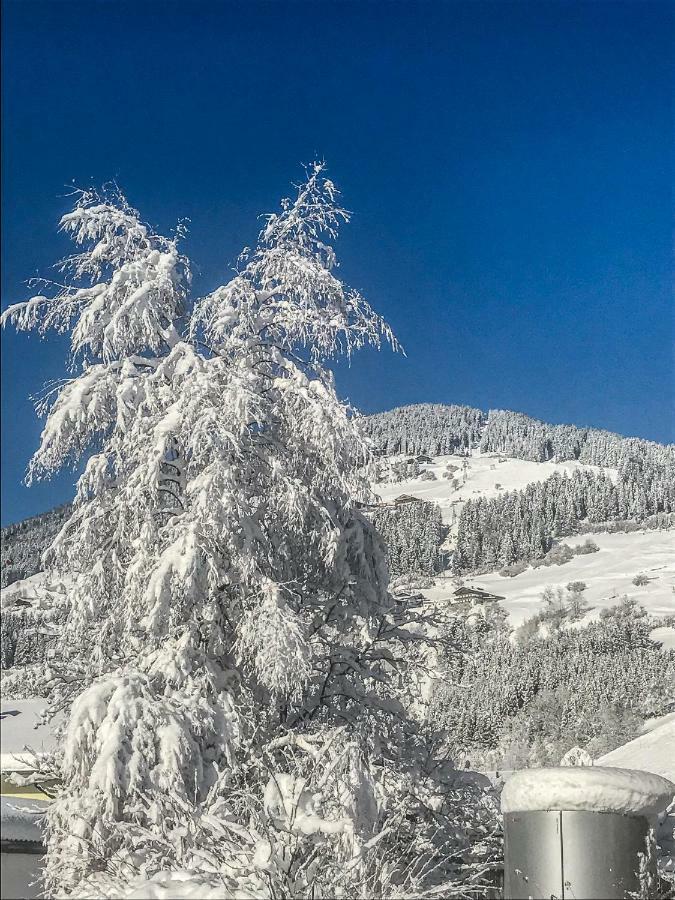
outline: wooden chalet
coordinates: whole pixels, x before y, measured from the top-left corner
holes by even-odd
[[[397,497],[393,500],[394,505],[400,505],[406,503],[417,503],[424,502],[421,498],[406,494],[402,494]]]
[[[480,603],[490,603],[502,601],[506,599],[504,596],[496,595],[479,588],[464,586],[457,589],[453,594],[453,602],[469,602],[473,604]]]

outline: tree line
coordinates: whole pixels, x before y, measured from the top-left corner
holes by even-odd
[[[669,688],[675,678],[675,651],[665,649],[649,635],[655,623],[636,602],[626,598],[615,607],[601,611],[599,619],[579,628],[565,628],[567,618],[556,610],[548,617],[543,616],[533,630],[526,621],[513,639],[506,627],[493,628],[482,620],[478,626],[457,622],[457,644],[466,650],[448,657],[434,697],[432,717],[447,736],[448,752],[485,768],[519,768],[525,766],[557,765],[566,751],[579,745],[596,757],[636,737],[645,719],[671,712],[674,703]]]
[[[493,498],[480,497],[466,501],[460,514],[453,567],[459,573],[481,568],[492,569],[523,560],[539,559],[550,551],[556,537],[575,534],[586,526],[618,521],[648,522],[649,517],[655,518],[654,524],[669,528],[675,508],[675,483],[669,468],[653,465],[646,459],[631,457],[623,462],[616,482],[606,474],[585,470],[575,470],[571,475],[555,473],[544,481],[530,484],[523,490],[510,491]]]
[[[630,458],[641,459],[653,465],[673,468],[675,464],[675,447],[637,438],[625,437],[605,430],[571,425],[555,425],[546,423],[521,413],[503,410],[491,410],[487,413],[475,408],[460,405],[419,404],[400,407],[360,419],[362,429],[380,452],[387,455],[406,454],[447,455],[470,449],[478,449],[486,453],[500,453],[509,457],[537,462],[573,460],[603,467],[619,468]]]

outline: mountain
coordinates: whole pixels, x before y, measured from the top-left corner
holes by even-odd
[[[0,572],[0,587],[5,587],[15,582],[32,576],[42,570],[41,557],[67,519],[70,514],[70,505],[66,504],[48,511],[2,528],[0,532],[1,561]]]
[[[400,407],[364,418],[362,427],[386,456],[398,454],[440,456],[472,448],[487,452],[497,452],[507,457],[539,462],[573,460],[592,465],[620,468],[627,458],[638,457],[654,465],[675,467],[675,445],[665,445],[638,438],[624,437],[604,430],[567,425],[551,425],[520,413],[502,410],[491,410],[486,413],[478,409],[457,405],[420,404]]]
[[[500,410],[485,412],[468,406],[419,404],[361,418],[361,424],[378,451],[373,486],[381,505],[370,511],[390,548],[390,566],[395,576],[412,572],[438,577],[437,593],[457,573],[501,595],[507,594],[506,604],[515,625],[541,605],[539,595],[549,583],[581,581],[587,584],[586,597],[593,603],[607,602],[628,592],[657,615],[673,612],[671,535],[662,530],[673,525],[675,506],[675,447],[590,428],[547,424],[522,414]],[[70,512],[67,505],[2,529],[2,587],[35,574],[41,567],[40,557]],[[555,549],[569,535],[568,547],[580,546],[592,538],[600,552],[581,555]],[[401,495],[426,501],[426,505],[394,504]],[[547,565],[559,553],[570,556],[563,566]],[[642,576],[643,585],[631,583]]]
[[[373,518],[387,545],[394,592],[415,592],[415,600],[448,611],[454,652],[429,663],[429,712],[444,736],[444,751],[459,763],[488,771],[532,765],[554,765],[577,745],[596,758],[626,743],[629,752],[662,744],[659,734],[631,745],[647,719],[673,712],[669,687],[675,668],[674,448],[591,429],[547,425],[514,412],[482,412],[468,407],[423,405],[397,409],[360,420],[377,449],[372,484],[375,500],[362,511]],[[69,513],[66,506],[2,530],[3,578],[3,613],[0,648],[5,671],[46,657],[58,635],[59,616],[70,586],[39,573],[40,556]],[[454,594],[460,586],[501,598],[497,603],[476,592],[460,603]]]

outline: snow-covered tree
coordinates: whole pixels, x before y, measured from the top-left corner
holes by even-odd
[[[505,631],[493,628],[480,633],[470,621],[462,624],[472,652],[447,658],[445,678],[439,678],[431,709],[447,742],[449,752],[469,759],[479,767],[521,765],[558,765],[563,754],[578,745],[595,757],[635,737],[643,720],[657,712],[661,716],[673,707],[664,685],[671,683],[675,673],[675,652],[662,647],[649,636],[656,622],[633,602],[625,600],[618,606],[601,612],[600,619],[576,628],[552,628],[560,609],[544,610],[520,627],[515,643]],[[556,604],[557,596],[552,590],[546,596]]]
[[[434,503],[422,501],[376,507],[372,514],[372,518],[386,545],[388,566],[392,575],[415,574],[434,575],[443,568],[445,557],[440,548],[446,535],[446,530],[443,526],[440,507]]]
[[[47,888],[67,894],[120,896],[136,876],[160,878],[163,871],[191,870],[223,896],[392,895],[446,882],[458,893],[470,872],[474,883],[489,872],[491,799],[472,784],[462,785],[430,752],[431,737],[410,713],[410,679],[395,675],[413,642],[438,640],[415,605],[391,597],[382,540],[355,503],[370,497],[365,471],[371,453],[347,406],[338,399],[327,363],[334,355],[396,339],[362,297],[338,280],[331,240],[348,214],[339,206],[335,189],[318,164],[279,213],[268,217],[255,250],[243,253],[233,279],[195,305],[188,340],[178,328],[189,270],[174,241],[156,236],[120,198],[109,204],[84,194],[64,226],[89,247],[67,265],[86,286],[64,286],[51,302],[39,297],[8,312],[20,327],[66,327],[74,318],[73,353],[85,353],[83,372],[58,391],[30,474],[48,473],[94,449],[80,478],[73,512],[47,554],[53,566],[75,572],[58,659],[47,674],[52,708],[68,712],[61,766],[63,787],[48,816]]]

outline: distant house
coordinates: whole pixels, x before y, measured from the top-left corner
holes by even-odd
[[[421,498],[406,494],[402,494],[397,497],[393,501],[395,505],[400,505],[406,503],[419,503],[424,502]]]
[[[456,602],[487,603],[497,602],[505,600],[505,597],[488,592],[480,588],[463,586],[456,590],[453,595],[453,601]]]
[[[385,504],[380,500],[377,502],[369,503],[361,501],[355,501],[354,505],[358,509],[365,513],[368,513],[379,508]]]
[[[424,463],[428,464],[432,463],[432,458],[426,455],[419,455],[414,459],[418,463]]]

